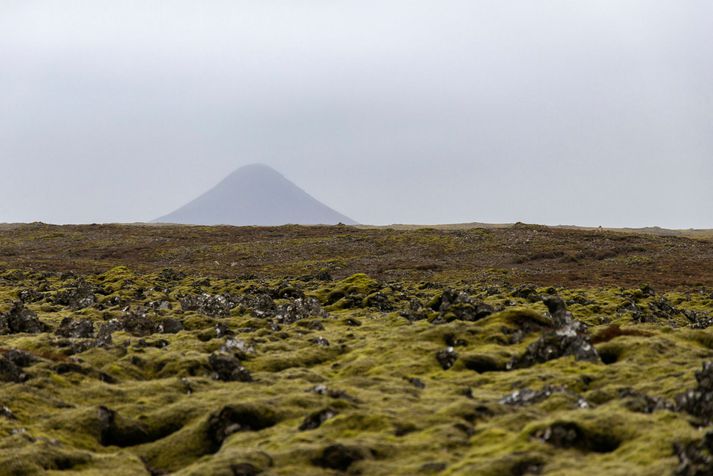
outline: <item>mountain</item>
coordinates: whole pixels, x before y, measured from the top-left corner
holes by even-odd
[[[267,226],[289,224],[356,224],[356,222],[321,203],[271,167],[261,164],[254,164],[239,168],[214,187],[199,197],[173,212],[157,219],[156,222],[183,224],[210,225],[260,225]]]

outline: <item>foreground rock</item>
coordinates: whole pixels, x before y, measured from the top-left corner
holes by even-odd
[[[250,382],[253,380],[251,375],[248,370],[244,368],[236,357],[226,352],[213,352],[209,358],[209,365],[214,372],[214,376],[217,380],[228,381]]]
[[[89,319],[80,319],[64,318],[61,322],[59,327],[55,332],[56,335],[67,338],[92,338],[94,334],[94,323]]]
[[[257,431],[274,426],[279,420],[275,412],[268,408],[245,405],[247,406],[225,406],[217,413],[210,416],[208,420],[206,429],[207,437],[211,444],[209,452],[214,453],[218,451],[222,445],[224,440],[234,433],[240,432]]]
[[[598,433],[587,430],[575,422],[557,422],[533,433],[533,437],[541,440],[548,444],[558,448],[568,449],[573,448],[585,452],[610,453],[614,451],[619,447],[620,443],[614,436],[602,433]]]
[[[11,382],[18,383],[26,381],[28,377],[23,370],[26,366],[27,367],[38,360],[30,354],[26,352],[14,349],[12,349],[0,354],[0,382]]]
[[[591,341],[587,326],[581,322],[574,320],[569,312],[567,312],[563,301],[556,297],[548,297],[545,302],[558,328],[546,332],[535,342],[528,347],[524,354],[516,358],[508,366],[513,369],[530,367],[534,365],[567,356],[574,356],[577,361],[601,362],[601,360]]]
[[[216,295],[211,295],[207,293],[185,296],[180,299],[180,303],[184,311],[195,311],[209,316],[218,317],[229,317],[231,310],[238,305],[238,299],[228,294]]]
[[[500,400],[501,404],[512,406],[525,406],[539,403],[547,399],[556,394],[562,394],[571,398],[575,401],[578,408],[590,408],[591,406],[589,402],[581,396],[576,393],[571,391],[564,387],[547,385],[540,390],[534,390],[527,388],[515,391]]]
[[[319,301],[314,298],[311,297],[307,298],[299,298],[295,299],[290,303],[279,306],[275,314],[275,320],[281,324],[289,324],[311,317],[316,317],[325,318],[329,316],[322,308]]]
[[[126,311],[121,321],[123,329],[135,336],[144,337],[159,332],[159,324],[148,316],[147,310],[142,307],[138,307],[138,308]]]
[[[436,358],[443,370],[447,370],[451,368],[455,363],[458,359],[458,354],[453,347],[448,347],[436,353]]]
[[[710,431],[705,434],[701,441],[690,442],[685,444],[679,443],[674,444],[674,452],[678,458],[679,464],[674,473],[675,476],[707,476],[713,474],[713,432]]]
[[[370,451],[357,447],[346,446],[341,444],[336,444],[325,447],[320,456],[314,462],[319,466],[340,471],[346,471],[355,463],[371,456]]]
[[[440,313],[435,321],[444,322],[450,322],[454,320],[458,320],[474,322],[484,318],[488,316],[494,312],[494,308],[486,303],[483,303],[471,298],[466,292],[450,290],[445,290],[442,294],[431,303],[431,309]]]
[[[40,321],[34,312],[24,307],[23,301],[16,301],[10,311],[0,315],[0,334],[32,333],[31,334],[46,332],[49,330],[49,326]]]
[[[319,411],[312,414],[306,417],[299,427],[299,431],[303,431],[312,430],[320,427],[323,423],[337,415],[339,413],[335,409],[330,407]]]
[[[96,298],[95,294],[96,290],[95,286],[90,284],[83,279],[79,279],[73,286],[59,291],[53,296],[51,300],[53,303],[68,307],[73,310],[77,310],[86,308],[96,304]]]
[[[702,426],[710,424],[713,420],[713,362],[706,362],[701,370],[698,370],[695,375],[698,384],[697,387],[682,394],[676,398],[676,404],[678,409],[696,417],[698,424]]]

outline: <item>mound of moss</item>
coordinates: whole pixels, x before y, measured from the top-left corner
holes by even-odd
[[[660,294],[649,288],[549,288],[451,282],[443,285],[405,280],[384,282],[361,273],[338,280],[293,276],[275,279],[205,277],[168,269],[139,273],[123,266],[96,275],[9,270],[0,275],[0,466],[5,474],[164,474],[195,475],[271,474],[470,475],[713,474],[713,460],[708,429],[713,418],[713,365],[712,292],[698,287]]]

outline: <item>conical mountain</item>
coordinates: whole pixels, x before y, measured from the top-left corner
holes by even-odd
[[[262,164],[254,164],[239,168],[210,190],[184,206],[173,212],[156,220],[156,222],[184,224],[209,225],[257,225],[270,226],[288,224],[356,224],[356,222],[320,202],[270,167]]]

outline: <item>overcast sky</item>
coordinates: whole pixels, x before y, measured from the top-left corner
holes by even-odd
[[[317,198],[361,223],[516,222],[618,226],[713,227],[713,3],[709,0],[433,0],[67,1],[0,0],[0,222],[124,222],[152,220],[191,200],[241,165],[257,162],[270,164]]]

